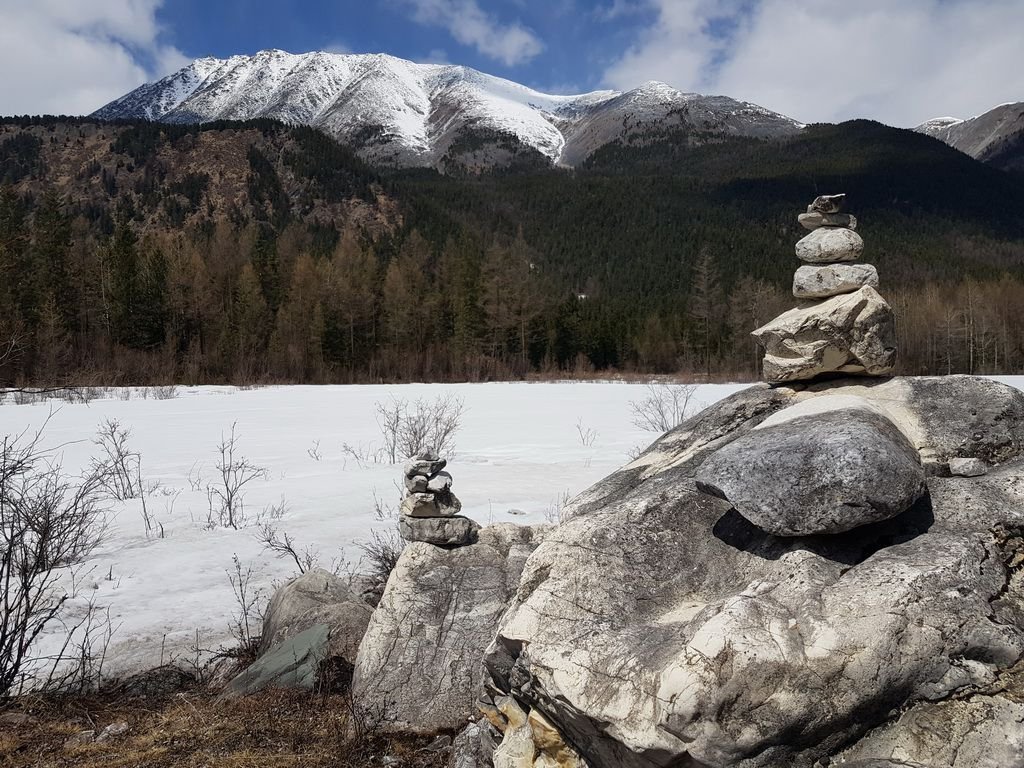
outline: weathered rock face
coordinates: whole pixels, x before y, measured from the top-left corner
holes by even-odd
[[[771,425],[763,425],[714,453],[697,471],[698,488],[727,499],[740,514],[766,532],[780,537],[839,533],[896,516],[908,510],[925,492],[925,474],[916,450],[888,418],[853,398],[820,398],[819,402],[840,400],[823,413],[803,415]]]
[[[856,291],[863,286],[869,286],[877,289],[879,280],[876,268],[869,264],[832,264],[834,265],[804,266],[798,268],[794,276],[793,293],[796,298],[807,299],[826,298]]]
[[[766,348],[763,369],[765,379],[773,383],[811,379],[824,373],[862,373],[878,376],[891,373],[896,359],[895,324],[892,309],[872,287],[866,286],[853,293],[839,296],[809,307],[790,310],[753,332],[753,336]]]
[[[348,581],[317,567],[289,581],[275,592],[265,614],[259,653],[263,655],[282,642],[303,632],[315,625],[325,625],[329,630],[330,639],[328,655],[344,660],[349,665],[354,664],[357,651],[373,610],[360,595],[355,592]]]
[[[848,768],[872,766],[926,766],[930,768],[1024,768],[1024,669],[1019,666],[1015,672],[998,678],[979,662],[964,661],[963,668],[980,667],[985,680],[972,684],[972,696],[937,703],[925,702],[914,705],[896,721],[871,732],[831,764]]]
[[[806,768],[843,748],[905,706],[921,699],[941,703],[1010,667],[1024,654],[1024,585],[1019,574],[1024,503],[1024,396],[1004,386],[966,376],[946,379],[847,380],[804,386],[755,387],[717,404],[663,437],[637,460],[576,498],[566,509],[564,519],[529,558],[520,584],[487,654],[488,684],[494,704],[508,694],[525,710],[538,712],[592,768],[650,768],[674,765]],[[794,405],[810,414],[824,396],[859,397],[894,424],[930,465],[940,466],[951,457],[999,456],[1003,465],[976,479],[930,477],[928,494],[901,516],[836,535],[785,538],[768,535],[743,519],[727,502],[697,491],[695,477],[714,453],[766,423],[785,423],[781,410]]]
[[[824,227],[814,230],[796,244],[796,255],[800,260],[810,263],[824,263],[847,262],[855,261],[860,258],[864,248],[864,243],[860,235],[849,229]]]
[[[526,559],[539,543],[544,529],[503,524],[481,528],[476,543],[446,550],[420,541],[406,546],[392,574],[359,649],[353,684],[355,699],[374,709],[383,706],[396,727],[429,730],[459,727],[476,713],[476,701],[482,677],[481,658],[496,629],[498,620],[517,585]]]

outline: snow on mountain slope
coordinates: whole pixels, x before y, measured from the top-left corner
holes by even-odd
[[[160,81],[143,86],[93,113],[101,119],[144,119],[180,123],[267,118],[314,126],[349,144],[367,158],[404,165],[437,165],[460,136],[494,134],[511,135],[555,162],[572,165],[585,159],[594,149],[638,127],[673,116],[675,122],[735,135],[774,136],[797,132],[797,122],[757,106],[730,99],[683,93],[661,83],[648,83],[630,92],[603,91],[565,96],[541,93],[516,83],[460,66],[419,64],[383,54],[336,54],[317,52],[297,55],[268,49],[251,56],[200,59]]]
[[[968,119],[947,117],[930,119],[913,130],[940,140],[978,160],[1006,168],[1024,168],[1024,102],[1002,104],[978,116]]]

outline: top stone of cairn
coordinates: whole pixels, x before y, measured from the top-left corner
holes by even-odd
[[[837,194],[835,195],[825,195],[816,197],[814,201],[808,206],[808,213],[836,214],[840,212],[845,202],[846,194]]]

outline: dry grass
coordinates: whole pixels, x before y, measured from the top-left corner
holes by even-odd
[[[376,733],[358,738],[349,735],[346,698],[275,691],[223,703],[206,693],[181,693],[157,702],[108,697],[63,699],[24,697],[0,712],[0,765],[4,768],[230,768],[299,767],[361,768],[380,764],[384,755],[396,756],[406,768],[442,768],[448,756],[423,750],[433,737]],[[105,726],[127,721],[127,732],[108,741],[64,746],[68,738],[84,730],[101,731]],[[12,712],[30,716],[29,722],[13,723]]]

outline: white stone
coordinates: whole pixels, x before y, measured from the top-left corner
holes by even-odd
[[[824,227],[811,232],[796,244],[796,255],[800,260],[810,263],[827,263],[855,261],[860,258],[864,247],[863,239],[855,232],[849,229]]]
[[[954,476],[965,477],[976,477],[984,475],[988,473],[988,466],[983,460],[976,458],[959,458],[951,458],[948,463],[950,474]]]
[[[753,336],[766,348],[763,369],[765,379],[772,383],[811,379],[823,373],[854,373],[880,376],[891,374],[895,361],[895,319],[891,308],[873,287],[866,286],[853,293],[834,297],[809,307],[790,310],[753,332]]]
[[[866,285],[877,288],[879,284],[878,274],[874,265],[845,263],[843,264],[813,265],[800,266],[795,272],[793,284],[793,296],[802,299],[820,299],[853,292]]]

